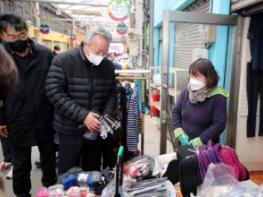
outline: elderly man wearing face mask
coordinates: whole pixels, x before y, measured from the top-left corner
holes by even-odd
[[[106,57],[109,45],[111,41],[111,34],[106,30],[99,28],[94,30],[87,32],[85,38],[85,42],[79,47],[67,52],[58,54],[54,59],[50,68],[46,83],[47,96],[53,104],[55,108],[55,113],[53,126],[59,134],[59,167],[58,165],[59,174],[63,174],[71,168],[80,165],[80,157],[82,162],[82,169],[86,171],[95,170],[100,170],[101,164],[102,140],[99,135],[100,123],[100,116],[105,114],[112,115],[114,111],[116,99],[116,85],[114,67],[112,63]]]
[[[50,186],[56,183],[57,179],[55,167],[55,156],[53,148],[53,133],[52,124],[53,108],[51,104],[48,100],[45,93],[45,80],[53,57],[50,49],[35,43],[28,36],[28,31],[27,26],[23,18],[12,14],[0,15],[0,33],[3,44],[12,57],[16,65],[19,79],[16,85],[15,90],[7,95],[3,99],[3,109],[0,115],[0,125],[5,126],[4,130],[2,129],[0,133],[3,137],[8,138],[10,143],[13,162],[13,189],[16,196],[21,196],[25,197],[30,196],[31,183],[30,179],[31,165],[31,156],[32,146],[38,146],[41,160],[41,168],[43,173],[42,180],[43,185]]]
[[[187,144],[191,144],[195,146],[206,144],[211,139],[214,143],[219,142],[219,136],[224,130],[226,125],[227,105],[227,95],[228,95],[224,89],[217,86],[219,77],[213,65],[209,60],[200,58],[191,64],[189,68],[189,80],[188,87],[181,92],[173,109],[173,117],[174,135],[182,145]]]

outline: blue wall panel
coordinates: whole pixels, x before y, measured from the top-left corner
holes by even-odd
[[[215,66],[220,78],[219,82],[219,86],[225,87],[228,86],[225,79],[226,79],[226,73],[228,72],[229,68],[230,65],[227,65],[227,57],[229,49],[231,50],[228,41],[229,31],[229,27],[225,26],[218,26],[216,29],[216,40],[212,47],[210,48],[209,53],[209,58]],[[212,5],[211,9],[212,13],[229,15],[230,7],[230,0],[223,0],[225,1],[219,0],[212,0],[211,5]]]
[[[162,24],[163,18],[163,11],[166,10],[182,10],[194,2],[196,0],[165,0],[167,1],[159,0],[155,0],[154,11],[154,62],[154,66],[161,66],[162,52],[159,41],[160,28]],[[170,37],[169,41],[170,45],[169,50],[169,67],[173,67],[174,63],[174,56],[175,28],[175,24],[171,22],[170,27]],[[169,85],[173,85],[173,75],[171,72],[169,75]],[[157,73],[156,71],[153,73]]]

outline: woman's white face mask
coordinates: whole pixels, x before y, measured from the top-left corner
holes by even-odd
[[[190,81],[189,82],[191,90],[196,91],[201,89],[205,87],[206,85],[206,83],[202,81],[198,80],[194,78],[190,78]]]
[[[89,53],[91,54],[87,55],[87,59],[96,66],[99,66],[102,61],[104,58],[104,56],[96,55],[91,52]]]

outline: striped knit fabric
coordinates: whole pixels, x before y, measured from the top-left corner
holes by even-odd
[[[138,138],[138,136],[141,131],[141,120],[138,101],[138,90],[136,86],[135,86],[131,95],[130,100],[128,106],[127,126],[127,145],[128,151],[133,152],[137,150]]]

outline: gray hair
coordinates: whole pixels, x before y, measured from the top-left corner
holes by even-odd
[[[93,38],[95,35],[99,35],[105,38],[108,42],[109,44],[112,40],[112,37],[110,32],[105,29],[104,29],[100,27],[101,28],[98,28],[94,30],[87,31],[85,35],[85,42],[88,42],[86,43],[91,44],[91,42]]]

